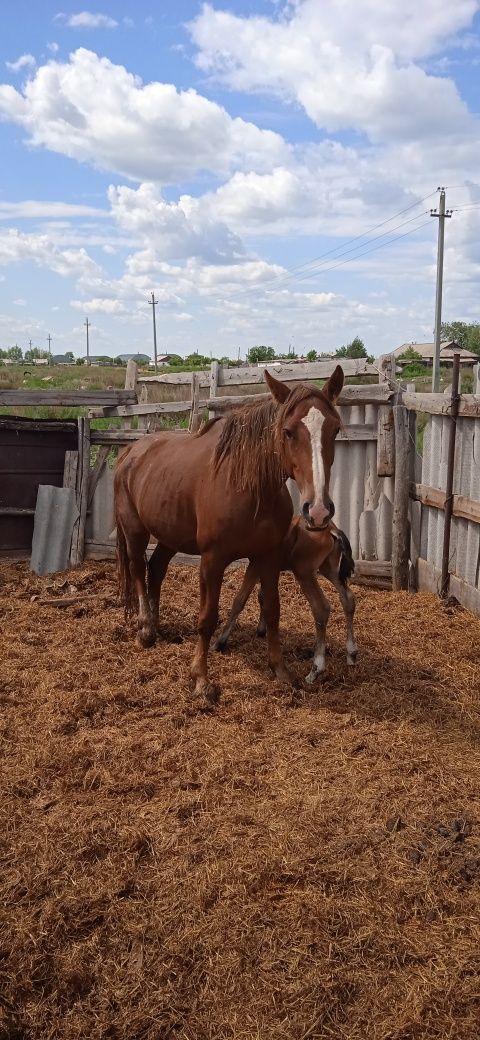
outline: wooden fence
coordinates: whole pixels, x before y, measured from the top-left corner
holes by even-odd
[[[476,393],[457,396],[458,419],[452,420],[452,400],[450,395],[417,393],[394,383],[394,360],[387,356],[373,366],[363,361],[342,361],[345,376],[376,376],[375,382],[345,386],[338,403],[344,429],[338,437],[330,490],[336,506],[336,523],[346,531],[352,544],[359,580],[382,587],[440,590],[444,560],[445,511],[452,514],[446,590],[480,615],[480,388],[477,375]],[[0,404],[88,404],[89,416],[78,421],[79,447],[74,479],[81,518],[72,545],[72,563],[79,563],[85,556],[96,559],[113,557],[115,551],[112,452],[154,429],[167,417],[187,416],[190,430],[197,429],[204,414],[217,415],[263,391],[264,376],[261,368],[224,369],[215,362],[208,373],[177,373],[138,378],[135,362],[129,362],[124,391],[0,391]],[[326,379],[334,371],[336,360],[302,365],[275,364],[267,367],[290,386],[299,381]],[[416,418],[419,412],[428,415],[422,459],[415,451]],[[121,417],[121,428],[94,430],[90,420],[99,416]],[[448,494],[449,440],[454,425],[457,434],[452,473],[452,495]],[[159,385],[165,394],[180,390],[184,399],[149,400]],[[292,481],[289,488],[295,505],[297,492]],[[138,417],[138,429],[132,429],[134,417]],[[95,451],[95,463],[91,466],[92,447]]]

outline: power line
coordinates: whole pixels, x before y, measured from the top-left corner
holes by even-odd
[[[420,205],[429,198],[436,194],[435,190],[417,202],[403,209],[397,213],[375,225],[344,243],[327,251],[319,256],[287,270],[277,277],[274,276],[257,286],[240,288],[233,296],[240,296],[258,292],[262,292],[270,287],[276,287],[289,280],[291,274],[315,264],[336,253],[338,258],[350,253],[351,249],[345,247],[366,237],[379,228],[391,222],[404,213]],[[419,213],[369,241],[375,241],[382,238],[424,214]],[[312,269],[312,273],[318,270],[318,266]],[[306,271],[307,277],[311,271]]]

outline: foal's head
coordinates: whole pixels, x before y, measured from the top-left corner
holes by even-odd
[[[300,490],[303,516],[308,527],[317,529],[325,527],[334,514],[334,506],[329,494],[330,473],[334,457],[335,439],[340,429],[341,421],[335,403],[343,387],[344,377],[342,367],[338,366],[321,391],[314,387],[303,385],[291,390],[265,370],[265,379],[273,396],[281,406],[278,413],[278,432],[284,469],[288,476],[294,478]]]

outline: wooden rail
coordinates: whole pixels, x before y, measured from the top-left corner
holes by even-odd
[[[38,406],[63,407],[76,407],[94,405],[100,407],[112,407],[132,405],[136,403],[137,398],[135,390],[86,390],[68,391],[51,389],[53,390],[0,390],[0,405],[5,406],[23,407]]]
[[[378,377],[380,364],[372,364],[363,359],[348,359],[336,358],[323,361],[302,363],[285,363],[274,361],[259,365],[234,368],[224,367],[216,362],[212,362],[211,369],[198,371],[200,388],[211,388],[213,380],[215,390],[219,386],[252,385],[264,383],[264,369],[268,368],[277,379],[290,382],[329,378],[339,363],[346,376],[374,375]],[[143,385],[159,383],[166,385],[189,385],[191,381],[191,373],[187,372],[170,373],[138,377],[138,382]]]
[[[441,510],[445,510],[446,492],[420,483],[410,482],[409,488],[410,498],[427,506]],[[453,516],[478,523],[480,524],[480,503],[467,496],[457,495],[453,494]]]
[[[436,415],[451,415],[451,397],[448,395],[433,393],[417,393],[406,391],[402,396],[403,403],[407,409],[420,412]],[[460,396],[459,407],[459,416],[475,418],[480,417],[480,399],[477,395],[471,394],[464,394]]]

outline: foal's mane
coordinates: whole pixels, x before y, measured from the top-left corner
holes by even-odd
[[[258,503],[262,493],[279,490],[286,477],[283,455],[283,445],[281,433],[283,421],[294,409],[298,403],[309,397],[318,397],[327,408],[337,414],[327,397],[316,387],[299,384],[289,395],[283,404],[277,403],[272,397],[229,411],[225,417],[223,428],[215,450],[214,463],[215,469],[225,466],[227,482],[241,490],[253,493]]]

